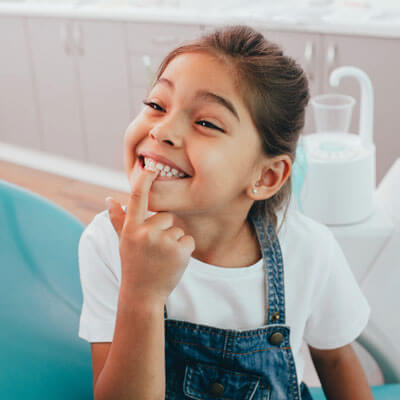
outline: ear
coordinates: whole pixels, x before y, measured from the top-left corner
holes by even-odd
[[[253,200],[256,201],[268,199],[278,192],[289,177],[292,169],[292,163],[290,157],[287,155],[281,155],[264,161],[260,168],[261,170],[255,183],[249,186],[246,190],[247,195]],[[253,189],[257,189],[257,193],[253,193]]]

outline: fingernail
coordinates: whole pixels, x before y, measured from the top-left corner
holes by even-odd
[[[106,203],[108,210],[112,205],[112,197],[106,197],[105,199],[105,203]]]

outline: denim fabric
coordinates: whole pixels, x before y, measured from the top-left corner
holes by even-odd
[[[168,319],[166,305],[164,309],[165,325],[166,400],[185,400],[189,399],[208,400],[222,399],[227,400],[312,400],[312,397],[304,381],[298,386],[294,359],[290,345],[290,327],[285,324],[285,306],[283,261],[279,241],[270,222],[267,230],[261,215],[249,214],[255,229],[264,261],[265,282],[267,286],[266,313],[266,324],[258,328],[247,330],[224,329],[180,320]]]

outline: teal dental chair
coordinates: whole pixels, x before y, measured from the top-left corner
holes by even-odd
[[[78,329],[82,298],[79,276],[78,261],[78,244],[84,225],[67,211],[44,198],[19,186],[0,180],[0,266],[1,270],[0,289],[0,400],[88,400],[93,398],[90,344],[78,337]],[[400,383],[372,387],[375,400],[400,400]],[[325,400],[322,388],[309,388],[314,400]]]
[[[84,225],[68,212],[38,195],[13,184],[0,180],[0,266],[1,270],[0,289],[0,399],[9,400],[68,400],[88,400],[93,398],[90,344],[78,338],[78,328],[82,298],[79,276],[77,247]]]

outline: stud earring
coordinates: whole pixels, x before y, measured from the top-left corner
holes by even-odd
[[[252,191],[254,194],[258,193],[258,190],[255,188],[253,188]],[[258,180],[255,185],[258,186],[260,185]]]

